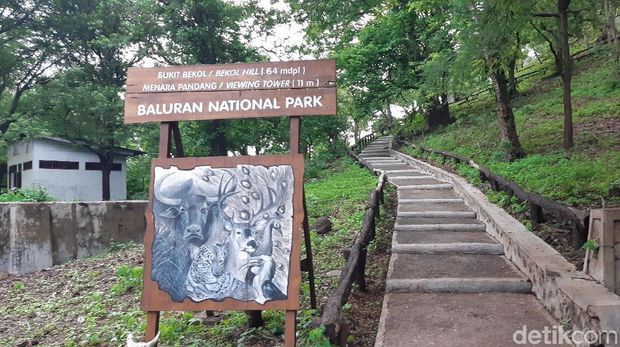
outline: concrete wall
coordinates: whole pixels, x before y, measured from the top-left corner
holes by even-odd
[[[601,282],[611,291],[620,295],[620,208],[610,208],[608,209],[593,209],[590,213],[590,226],[588,239],[596,241],[598,248],[594,250],[588,250],[586,256],[586,261],[583,270],[597,280]]]
[[[132,241],[142,243],[146,227],[144,215],[147,201],[111,201],[106,202],[72,203],[0,203],[0,272],[21,273],[36,271],[79,258],[101,254],[110,243]]]
[[[32,160],[33,164],[33,170],[24,171],[22,178],[22,187],[41,186],[46,188],[49,194],[59,201],[97,201],[101,199],[102,182],[101,171],[95,170],[85,171],[85,162],[99,162],[98,156],[72,144],[60,142],[48,139],[30,140],[11,145],[8,152],[8,165],[17,164]],[[114,157],[114,162],[121,164],[121,171],[112,171],[110,176],[111,200],[126,200],[126,158],[122,156]],[[39,169],[39,160],[79,161],[79,170]]]

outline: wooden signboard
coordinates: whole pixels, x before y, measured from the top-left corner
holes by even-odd
[[[147,311],[250,310],[279,309],[284,310],[297,310],[299,306],[301,230],[303,215],[302,201],[303,181],[303,154],[293,154],[284,156],[228,157],[156,159],[152,161],[150,194],[151,198],[147,209],[147,233],[145,237],[145,268],[143,309]]]
[[[303,155],[299,153],[300,115],[332,115],[336,113],[335,60],[308,61],[163,67],[162,68],[129,68],[125,104],[125,123],[160,122],[160,157],[152,161],[149,203],[146,213],[144,284],[142,307],[147,313],[146,339],[151,339],[158,333],[159,311],[244,310],[255,313],[259,310],[276,309],[285,310],[285,346],[295,346],[295,321],[299,303],[301,271],[307,271],[310,284],[311,306],[316,308],[310,238],[303,194]],[[178,121],[265,117],[290,116],[290,154],[277,156],[184,158],[183,148]],[[307,257],[300,264],[302,228]],[[175,158],[170,158],[172,139],[176,150]]]
[[[157,68],[130,68],[128,72],[127,89],[125,100],[125,123],[137,123],[188,120],[198,120],[290,116],[330,115],[336,114],[336,92],[335,83],[336,71],[335,60],[213,65],[201,65]]]

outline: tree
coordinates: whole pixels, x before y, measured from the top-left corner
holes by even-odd
[[[499,0],[489,0],[475,2],[464,0],[455,9],[455,26],[459,31],[459,42],[461,46],[458,59],[473,62],[479,68],[479,72],[491,79],[496,98],[500,135],[507,159],[511,161],[523,157],[525,154],[519,139],[512,110],[509,91],[509,83],[507,71],[511,60],[514,59],[516,43],[516,33],[519,33],[528,21],[530,4],[526,1],[512,2],[506,2]]]
[[[563,69],[562,73],[563,89],[564,126],[563,145],[565,149],[569,149],[574,146],[572,113],[571,90],[572,70],[572,58],[570,53],[568,23],[568,11],[571,0],[557,0],[557,11],[559,19],[560,36],[561,40],[562,63]]]
[[[118,88],[93,81],[86,81],[87,74],[78,68],[65,73],[46,85],[36,88],[34,92],[28,95],[29,101],[29,109],[25,110],[26,115],[41,123],[50,135],[58,136],[68,140],[98,155],[101,166],[102,200],[110,200],[110,173],[112,168],[114,156],[120,144],[125,144],[130,135],[129,128],[123,124],[123,104],[119,97],[119,92]]]
[[[169,65],[188,64],[211,64],[258,61],[264,60],[257,50],[249,45],[250,35],[256,32],[268,32],[278,21],[278,11],[262,9],[255,0],[236,3],[220,0],[200,0],[196,1],[160,0],[156,11],[162,20],[158,39],[152,52],[160,60]],[[208,146],[212,155],[226,155],[231,146],[228,125],[235,121],[214,120],[201,122],[197,125],[189,125],[189,127],[201,127],[201,136],[208,138]],[[188,126],[183,126],[182,131],[186,132]],[[266,120],[258,120],[255,122],[266,122]]]
[[[129,133],[122,120],[123,108],[120,96],[126,80],[127,68],[140,60],[151,34],[150,30],[155,26],[149,2],[112,0],[101,1],[93,0],[60,0],[54,2],[44,24],[51,29],[48,40],[56,43],[67,51],[65,64],[70,69],[56,75],[52,81],[38,87],[33,91],[31,107],[21,112],[41,121],[52,135],[60,136],[86,148],[99,156],[102,175],[102,200],[110,200],[110,174],[115,150],[128,139]]]

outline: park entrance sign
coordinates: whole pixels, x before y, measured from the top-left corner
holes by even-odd
[[[336,66],[334,60],[309,61],[185,66],[129,69],[125,102],[125,123],[160,122],[160,138],[159,157],[151,162],[151,180],[146,217],[144,280],[142,307],[147,313],[146,339],[151,340],[158,332],[159,311],[244,310],[260,317],[260,311],[268,309],[285,310],[285,346],[295,346],[295,319],[300,299],[301,271],[308,271],[312,309],[316,307],[311,247],[303,187],[304,158],[299,152],[301,116],[332,115],[336,113]],[[185,157],[178,122],[185,120],[212,120],[288,116],[290,121],[290,150],[288,154],[275,156]],[[301,260],[302,231],[306,258]],[[173,142],[175,151],[173,159],[171,151]]]
[[[125,105],[125,123],[137,123],[188,120],[202,120],[232,118],[251,118],[260,117],[332,115],[336,113],[335,60],[315,60],[309,61],[185,66],[154,68],[130,68],[128,72],[127,91]]]

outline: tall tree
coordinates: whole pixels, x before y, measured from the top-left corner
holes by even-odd
[[[557,9],[559,24],[561,42],[562,62],[563,69],[562,73],[563,89],[564,128],[563,137],[563,145],[565,149],[569,149],[574,146],[571,93],[572,69],[572,58],[570,52],[568,22],[568,12],[571,0],[557,0]]]
[[[68,51],[65,65],[72,68],[66,72],[58,74],[53,81],[38,87],[36,91],[36,98],[30,109],[22,111],[35,117],[45,124],[51,134],[63,137],[86,148],[99,156],[102,175],[102,200],[110,200],[110,173],[113,166],[114,154],[118,146],[125,143],[128,133],[122,119],[122,101],[120,97],[126,80],[126,69],[140,60],[147,44],[151,28],[156,27],[153,14],[149,2],[138,0],[131,1],[117,0],[60,0],[53,3],[52,11],[45,24],[53,29],[48,40],[57,42]]]
[[[455,24],[459,31],[459,42],[462,46],[459,51],[459,59],[467,61],[474,61],[479,68],[481,73],[491,79],[495,93],[501,141],[508,160],[518,159],[525,155],[518,136],[511,104],[509,90],[509,81],[507,72],[510,62],[514,58],[516,43],[516,33],[520,32],[529,19],[529,10],[531,5],[528,1],[506,2],[499,0],[471,1],[463,0],[455,9]]]
[[[162,21],[160,28],[160,36],[155,46],[154,55],[167,64],[173,65],[182,64],[209,64],[259,61],[264,59],[257,50],[249,45],[250,37],[253,33],[269,31],[278,21],[278,12],[274,10],[267,10],[259,6],[257,1],[253,0],[234,3],[223,0],[202,0],[192,1],[170,0],[159,0],[158,5],[158,13]],[[215,155],[226,155],[229,149],[229,142],[233,140],[229,134],[228,122],[221,119],[207,122],[201,122],[198,126],[202,128],[202,135],[208,139],[210,154]],[[261,123],[266,120],[256,120]]]

